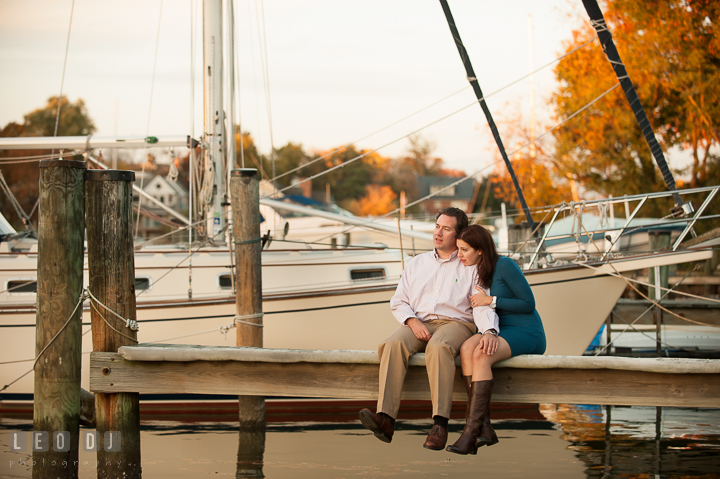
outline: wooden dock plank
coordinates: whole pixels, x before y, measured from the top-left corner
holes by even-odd
[[[225,394],[264,396],[376,399],[378,391],[378,363],[340,363],[233,361],[128,361],[117,353],[91,353],[90,388],[92,392],[136,392],[150,394],[166,393]],[[720,407],[720,373],[681,374],[603,369],[594,369],[502,367],[495,369],[495,385],[492,400],[496,402],[551,403],[693,407]],[[404,386],[403,399],[429,399],[429,389],[425,367],[411,365]],[[453,400],[460,401],[467,400],[457,368]]]

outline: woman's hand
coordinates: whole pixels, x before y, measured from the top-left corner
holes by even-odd
[[[483,335],[477,347],[479,349],[484,353],[491,356],[497,351],[499,343],[498,337],[492,334],[488,333]]]
[[[472,307],[491,305],[492,297],[487,295],[481,287],[475,286],[475,288],[478,292],[470,297]]]

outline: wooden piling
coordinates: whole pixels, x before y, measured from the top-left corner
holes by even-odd
[[[136,312],[132,208],[132,183],[134,179],[134,171],[94,170],[86,172],[86,203],[89,291],[96,300],[91,299],[91,318],[93,351],[114,352],[121,346],[137,344],[137,331],[129,328],[126,322],[116,316],[113,312],[125,319],[136,321]],[[141,477],[139,414],[139,393],[103,394],[99,392],[96,396],[96,411],[99,448],[97,452],[97,478],[119,477],[132,478]],[[106,432],[119,432],[120,451],[106,451],[112,445],[104,442]],[[102,372],[109,375],[113,366],[107,366]]]
[[[263,347],[262,310],[261,250],[259,200],[259,184],[256,169],[236,169],[231,172],[230,188],[233,216],[233,227],[236,261],[236,315],[235,324],[237,329],[236,346]],[[265,428],[265,402],[263,397],[253,396],[239,396],[239,416],[241,428]]]
[[[47,160],[40,162],[38,247],[37,272],[36,356],[41,355],[35,364],[34,390],[33,446],[41,446],[44,451],[34,451],[32,477],[38,479],[58,476],[58,465],[65,463],[69,466],[61,471],[64,477],[78,477],[81,353],[81,329],[82,307],[79,303],[83,287],[84,193],[84,181],[85,163],[80,161]]]

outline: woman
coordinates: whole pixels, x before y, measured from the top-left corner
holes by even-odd
[[[476,266],[478,271],[478,292],[470,298],[473,308],[491,306],[499,316],[499,332],[491,329],[475,335],[466,341],[461,348],[461,364],[469,399],[466,414],[466,425],[461,436],[454,444],[447,447],[447,451],[462,454],[476,454],[478,446],[497,444],[498,440],[489,420],[489,406],[493,384],[492,365],[499,361],[522,354],[543,354],[546,346],[545,335],[540,317],[536,309],[533,293],[519,266],[510,258],[499,256],[490,233],[480,225],[471,225],[464,229],[457,240],[459,258],[467,266]],[[488,287],[491,295],[485,294]]]

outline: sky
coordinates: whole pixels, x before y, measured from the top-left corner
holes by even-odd
[[[423,138],[436,146],[434,153],[445,161],[446,166],[472,173],[491,163],[496,149],[480,107],[475,105],[442,120],[446,116],[473,103],[474,97],[438,0],[302,0],[239,0],[235,3],[240,115],[243,130],[251,132],[262,154],[293,141],[309,151],[324,151],[350,143],[393,157],[404,154],[409,144],[405,136],[419,129]],[[97,128],[95,136],[130,135],[202,135],[202,3],[197,0],[122,0],[0,0],[0,127],[12,121],[21,122],[24,114],[44,106],[48,98],[63,92],[72,102],[82,97]],[[535,69],[555,60],[563,50],[562,44],[585,18],[581,2],[564,0],[449,0],[449,4],[489,106],[503,133],[502,119],[518,112],[530,121],[530,84],[528,78],[509,86],[529,73],[531,51]],[[533,76],[538,134],[551,125],[552,113],[547,104],[555,83],[551,66]],[[269,107],[262,73],[264,50],[268,61]],[[453,94],[457,94],[390,128],[383,128]],[[70,32],[64,78],[63,66],[69,26]]]

